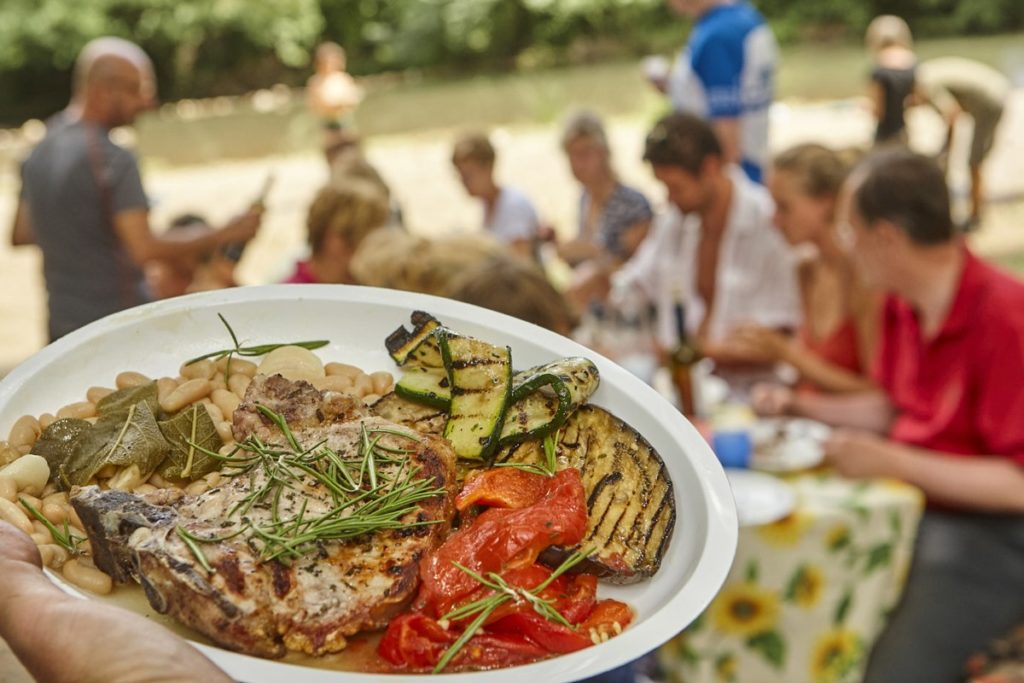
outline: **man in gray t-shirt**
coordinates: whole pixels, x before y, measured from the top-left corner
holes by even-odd
[[[171,240],[152,235],[148,221],[148,205],[134,155],[109,140],[109,129],[132,123],[139,113],[152,105],[155,86],[150,60],[138,46],[117,38],[100,38],[88,44],[80,53],[75,72],[75,90],[70,106],[55,120],[48,133],[22,166],[23,187],[12,233],[13,245],[38,244],[43,253],[44,272],[49,300],[49,333],[51,341],[103,316],[144,302],[150,299],[140,267],[148,261],[184,259],[232,243],[251,240],[260,224],[261,209],[252,209],[219,230]]]
[[[149,297],[142,272],[121,243],[113,227],[113,216],[131,210],[146,210],[148,206],[136,161],[132,154],[110,141],[106,130],[95,124],[78,121],[52,130],[27,159],[22,168],[22,198],[30,208],[36,241],[43,253],[43,266],[49,301],[49,333],[51,341],[105,315],[148,301]]]

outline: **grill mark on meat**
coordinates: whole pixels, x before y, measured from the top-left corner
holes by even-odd
[[[419,435],[382,418],[370,416],[360,400],[334,392],[318,392],[308,383],[256,376],[232,421],[236,437],[259,436],[267,444],[284,444],[283,434],[256,410],[261,404],[284,416],[297,439],[308,446],[323,441],[340,454],[357,455],[361,428],[399,431],[409,437],[379,432],[382,446],[406,449],[419,478],[434,483],[446,493],[422,501],[402,520],[404,527],[344,541],[323,542],[287,565],[276,561],[260,562],[261,545],[246,533],[232,535],[248,524],[265,526],[272,516],[268,506],[254,505],[243,518],[226,517],[228,509],[265,483],[265,473],[226,478],[223,484],[196,497],[179,493],[172,501],[165,490],[139,496],[89,487],[72,494],[72,502],[85,522],[94,548],[110,547],[112,566],[121,566],[117,560],[129,559],[133,572],[119,580],[139,579],[152,605],[228,648],[266,657],[280,657],[290,649],[316,655],[344,649],[348,635],[383,627],[412,600],[418,585],[418,561],[445,538],[454,516],[455,457],[448,443],[432,436]],[[281,516],[294,515],[305,501],[308,515],[324,514],[332,505],[328,492],[308,479],[280,499]],[[215,573],[207,573],[175,530],[179,524],[198,537],[227,539],[199,545]],[[400,466],[396,463],[380,462],[378,471],[384,475]]]
[[[273,574],[273,584],[275,595],[280,598],[284,597],[291,589],[291,579],[290,570],[282,564],[275,560],[270,563]]]
[[[243,594],[245,589],[245,578],[240,569],[237,557],[230,556],[213,565],[217,573],[222,577],[230,590],[239,595]]]

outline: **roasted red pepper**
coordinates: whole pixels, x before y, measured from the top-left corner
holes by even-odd
[[[579,625],[580,632],[586,634],[595,633],[601,640],[617,635],[631,623],[633,618],[633,611],[627,604],[611,599],[605,599],[597,603],[592,611]]]
[[[547,488],[548,477],[510,467],[501,467],[475,472],[468,477],[461,491],[455,499],[455,506],[460,512],[475,504],[504,508],[522,508],[535,504]]]
[[[545,491],[533,505],[518,509],[490,508],[483,512],[468,526],[457,531],[439,548],[424,559],[420,568],[421,588],[416,607],[438,618],[442,617],[470,593],[479,588],[479,583],[457,567],[455,562],[485,576],[489,572],[502,573],[507,570],[532,564],[543,549],[555,544],[573,546],[581,540],[587,524],[587,511],[584,491],[578,470],[566,468],[550,478],[544,477]]]
[[[437,664],[443,654],[459,637],[461,631],[444,629],[437,621],[419,613],[414,612],[401,615],[392,620],[379,646],[378,652],[386,661],[400,668],[414,670],[430,670]],[[449,664],[447,668],[494,668],[529,663],[548,656],[551,652],[543,647],[518,635],[480,633],[475,636],[460,650]]]
[[[502,474],[481,475],[474,485],[472,479],[458,500],[461,510],[477,502],[508,507],[490,507],[421,562],[421,587],[416,607],[423,611],[400,615],[390,623],[378,649],[383,658],[402,670],[432,670],[480,613],[474,613],[450,623],[439,621],[455,607],[502,596],[456,567],[455,562],[492,581],[495,573],[518,595],[494,607],[479,629],[446,664],[446,670],[493,668],[523,664],[553,655],[576,651],[620,632],[633,619],[629,606],[610,599],[597,602],[595,576],[564,574],[550,581],[552,570],[534,562],[540,551],[552,544],[574,546],[581,540],[587,523],[584,493],[578,470],[565,470],[550,478],[516,470],[491,470]],[[572,626],[542,616],[523,592],[528,592],[543,600]],[[544,590],[536,589],[547,581]]]

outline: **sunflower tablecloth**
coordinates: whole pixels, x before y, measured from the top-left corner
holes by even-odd
[[[917,527],[923,510],[923,495],[914,487],[888,480],[861,482],[846,480],[828,471],[788,477],[797,494],[797,507],[791,515],[773,524],[741,528],[735,563],[721,591],[699,620],[660,649],[657,656],[668,681],[723,683],[843,683],[861,680],[866,656],[900,597],[909,566]]]

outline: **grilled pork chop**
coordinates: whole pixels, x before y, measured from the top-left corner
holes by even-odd
[[[226,478],[221,485],[195,497],[172,489],[139,496],[91,486],[73,492],[72,503],[87,528],[97,566],[119,581],[139,580],[155,610],[170,614],[224,647],[266,657],[279,657],[291,650],[317,655],[344,649],[347,637],[363,630],[380,629],[410,602],[418,586],[418,562],[425,553],[439,545],[450,529],[456,485],[453,451],[448,443],[367,414],[360,400],[275,376],[255,378],[234,417],[233,429],[240,444],[251,435],[266,444],[283,444],[287,441],[279,428],[256,408],[261,404],[283,417],[303,449],[323,443],[348,462],[356,464],[369,436],[381,447],[375,469],[381,483],[406,476],[431,490],[400,518],[401,528],[366,533],[347,540],[317,541],[303,550],[301,556],[266,560],[260,556],[266,545],[251,528],[265,528],[275,519],[308,520],[339,505],[325,485],[308,476],[282,488],[275,504],[266,497],[244,510],[236,509],[269,482],[267,468],[256,467],[244,474]],[[213,572],[207,572],[179,530],[206,541],[197,544]],[[364,479],[358,495],[371,487]]]

